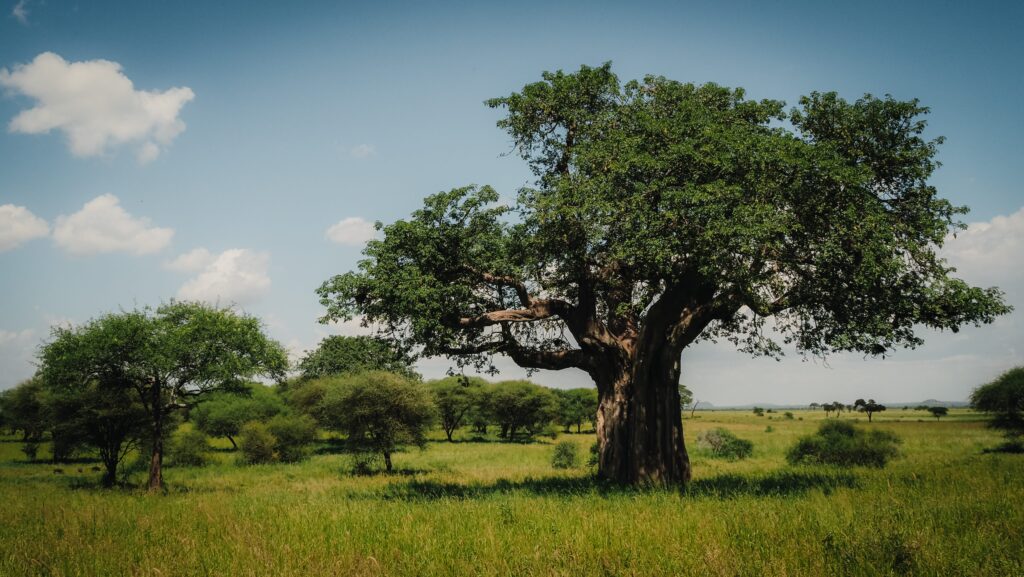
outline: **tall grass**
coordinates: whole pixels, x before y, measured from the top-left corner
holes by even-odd
[[[102,491],[90,463],[66,465],[27,462],[13,438],[0,440],[0,575],[903,575],[1024,575],[1024,457],[981,453],[1000,439],[965,410],[940,421],[895,410],[867,426],[892,431],[903,438],[902,457],[883,469],[786,466],[784,452],[799,436],[812,432],[824,414],[796,411],[803,420],[772,420],[773,432],[765,433],[765,418],[742,412],[699,412],[684,421],[689,445],[699,432],[721,426],[755,442],[751,459],[729,462],[692,452],[695,479],[687,491],[621,489],[595,481],[586,467],[557,471],[550,467],[553,441],[518,444],[495,442],[443,442],[440,432],[428,448],[395,455],[396,475],[349,476],[347,460],[326,442],[319,453],[304,463],[244,466],[220,443],[210,467],[167,469],[168,494],[155,496],[130,487]],[[562,435],[586,453],[593,435]]]

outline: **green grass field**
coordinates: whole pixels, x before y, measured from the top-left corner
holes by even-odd
[[[0,438],[0,575],[790,575],[1024,575],[1024,455],[986,454],[982,450],[1000,442],[975,413],[957,409],[939,422],[922,412],[893,410],[877,415],[870,426],[892,430],[904,439],[901,457],[884,469],[841,469],[787,466],[783,453],[798,436],[812,432],[824,413],[795,410],[796,419],[734,411],[700,412],[684,420],[695,476],[688,491],[626,490],[595,482],[588,468],[556,472],[549,464],[554,442],[547,438],[531,444],[432,441],[426,450],[397,454],[398,475],[350,476],[346,455],[329,453],[330,444],[304,464],[242,467],[226,449],[215,453],[220,463],[202,468],[167,468],[168,494],[151,496],[137,489],[100,490],[92,462],[70,465],[26,462],[15,438]],[[753,458],[734,462],[711,459],[692,448],[698,432],[720,425],[755,443]],[[593,435],[561,435],[578,443],[585,461]],[[141,485],[141,472],[131,479]]]

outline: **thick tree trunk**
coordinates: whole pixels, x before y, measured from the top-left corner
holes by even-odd
[[[647,354],[637,356],[631,365],[611,370],[599,384],[600,400],[597,419],[597,429],[600,453],[598,474],[603,478],[624,484],[639,485],[681,485],[690,481],[691,471],[684,443],[678,387],[679,377],[679,353],[671,347],[648,348]]]

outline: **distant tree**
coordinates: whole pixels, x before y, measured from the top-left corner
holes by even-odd
[[[765,413],[764,409],[760,407],[754,407],[753,409],[753,413],[757,416],[763,416]]]
[[[308,455],[310,445],[317,439],[317,431],[315,419],[307,415],[283,414],[274,415],[267,423],[267,430],[275,439],[276,459],[282,462],[289,463],[301,461]]]
[[[939,406],[935,406],[933,407],[929,407],[929,411],[938,421],[942,417],[947,415],[949,411],[947,407]]]
[[[162,467],[167,426],[173,415],[191,407],[214,391],[244,392],[246,381],[260,374],[282,378],[287,367],[287,357],[282,346],[266,337],[258,319],[223,308],[198,303],[172,302],[153,309],[148,308],[104,315],[73,328],[55,327],[50,340],[40,350],[40,373],[47,385],[62,390],[75,390],[95,381],[105,389],[120,389],[144,406],[149,416],[149,440],[150,464],[148,486],[151,491],[161,490],[163,482]]]
[[[37,443],[41,441],[45,435],[49,424],[44,390],[42,381],[36,377],[23,381],[11,389],[4,391],[0,401],[8,430],[20,435],[23,443],[33,442]]]
[[[980,386],[972,392],[970,399],[972,408],[990,414],[992,418],[990,426],[1003,431],[1010,439],[1024,437],[1024,367],[1016,367],[1004,373],[990,383]]]
[[[197,428],[211,437],[226,437],[234,449],[238,448],[235,440],[244,424],[250,421],[265,421],[287,409],[284,401],[269,387],[256,383],[247,383],[237,392],[214,392],[207,399],[190,412]]]
[[[73,388],[59,388],[51,395],[50,408],[54,421],[60,425],[55,431],[57,438],[68,438],[97,451],[105,471],[101,483],[109,488],[115,484],[119,466],[130,452],[141,447],[149,432],[149,415],[143,405],[128,391],[121,387],[107,385],[95,380]]]
[[[680,400],[680,407],[681,411],[684,411],[694,403],[694,394],[686,386],[680,383],[678,389]]]
[[[425,448],[427,431],[436,416],[430,393],[424,385],[403,375],[378,371],[341,375],[332,379],[322,400],[321,412],[329,427],[347,435],[347,442],[352,451],[382,455],[388,472],[393,471],[392,454],[405,446],[412,445]]]
[[[277,459],[277,440],[270,432],[266,423],[256,421],[252,421],[243,425],[239,435],[240,439],[239,445],[242,462],[249,465],[271,463]]]
[[[460,375],[447,377],[443,379],[428,382],[427,385],[431,392],[441,425],[449,442],[453,441],[453,432],[464,425],[485,385],[486,381],[478,377],[468,377]]]
[[[814,410],[820,408],[821,406],[820,404],[816,402],[813,402],[809,405],[809,409]]]
[[[390,340],[368,336],[345,336],[335,335],[324,338],[314,350],[306,352],[297,367],[303,379],[312,379],[339,374],[372,371],[385,371],[400,374],[409,378],[420,379],[419,374],[414,371],[414,358]]]
[[[871,423],[872,419],[872,415],[877,412],[885,411],[887,407],[881,404],[877,403],[872,399],[866,401],[863,399],[857,399],[853,406],[857,410],[866,413]]]
[[[920,411],[927,411],[931,408],[927,405],[919,405],[914,408],[914,409]]]
[[[595,388],[577,388],[575,389],[553,389],[558,401],[557,415],[556,420],[563,425],[565,432],[569,432],[570,427],[575,427],[577,434],[581,432],[583,423],[592,421],[596,414],[598,402],[598,395]]]
[[[177,433],[172,437],[168,447],[168,455],[170,463],[174,466],[193,467],[200,467],[209,463],[209,455],[211,448],[208,437],[203,431],[196,429],[188,429]]]
[[[492,389],[490,401],[493,421],[500,427],[500,437],[512,441],[517,433],[522,433],[532,437],[555,418],[558,406],[556,397],[551,390],[528,381],[520,380],[497,382]]]

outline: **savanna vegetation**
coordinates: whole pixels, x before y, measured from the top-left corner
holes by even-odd
[[[929,183],[941,139],[924,140],[926,107],[888,97],[846,101],[832,93],[810,94],[789,111],[779,101],[747,99],[743,90],[681,83],[654,76],[622,84],[607,66],[554,73],[488,105],[506,112],[500,123],[538,179],[507,207],[492,188],[471,186],[431,195],[409,219],[382,226],[356,271],[332,277],[318,289],[327,322],[361,318],[375,336],[328,337],[293,364],[256,317],[228,308],[184,301],[102,315],[75,327],[57,327],[38,351],[39,373],[0,397],[0,574],[89,575],[273,574],[278,575],[691,575],[1007,575],[1024,573],[1024,529],[1021,368],[975,390],[970,408],[923,413],[867,401],[817,403],[800,410],[703,411],[680,381],[682,352],[702,339],[725,338],[748,354],[777,356],[785,343],[808,355],[853,351],[873,356],[921,344],[920,327],[954,330],[1010,312],[999,289],[975,287],[954,276],[937,252],[965,209],[943,200]],[[493,356],[506,355],[525,369],[582,369],[596,387],[564,390],[530,382],[464,376],[467,367],[494,374]],[[453,376],[426,382],[414,371],[418,357],[444,356],[453,361]]]

